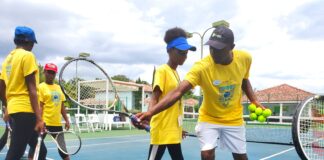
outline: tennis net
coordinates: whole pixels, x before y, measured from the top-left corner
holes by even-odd
[[[246,138],[248,142],[267,143],[274,144],[278,144],[293,145],[292,135],[292,131],[291,130],[292,124],[288,122],[281,122],[282,119],[291,119],[291,117],[280,117],[272,116],[274,117],[269,117],[268,122],[261,123],[256,121],[251,121],[245,116],[244,115],[245,118]],[[189,113],[185,112],[184,114],[183,127],[186,131],[195,133],[195,126],[198,120],[198,113]]]

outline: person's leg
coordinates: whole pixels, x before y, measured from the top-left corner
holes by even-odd
[[[234,159],[237,160],[248,160],[247,154],[242,154],[232,153]]]
[[[62,126],[47,126],[47,130],[51,132],[59,132],[63,131],[63,130]],[[68,155],[64,153],[59,149],[58,148],[58,152],[62,159],[65,160],[70,160],[70,159],[69,155]],[[52,134],[50,135],[54,137],[52,138],[56,138],[57,134]]]
[[[237,160],[247,160],[248,158],[246,152],[246,145],[245,130],[244,126],[234,127],[230,126],[230,127],[225,126],[222,130],[221,140],[220,141],[221,145],[229,149],[232,153],[234,159]]]
[[[148,160],[161,160],[162,157],[165,151],[166,147],[166,145],[152,145],[151,143],[149,151]]]
[[[182,160],[184,159],[183,156],[181,148],[181,144],[180,143],[178,144],[172,144],[166,145],[168,149],[170,155],[172,159],[173,160]]]
[[[10,147],[8,151],[6,156],[6,160],[13,160],[20,159],[24,154],[27,145],[33,133],[36,121],[34,114],[30,113],[16,113],[10,115],[12,121],[11,125],[12,131],[11,136]]]
[[[204,160],[215,160],[215,148],[208,150],[202,150],[201,153],[201,159]]]
[[[215,158],[215,149],[217,146],[217,142],[220,134],[217,128],[217,125],[206,123],[205,123],[201,122],[203,123],[198,123],[195,129],[197,136],[200,142],[201,154],[201,159],[204,160],[214,160]]]

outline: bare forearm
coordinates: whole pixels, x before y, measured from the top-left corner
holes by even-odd
[[[249,80],[248,79],[244,79],[242,85],[242,89],[245,93],[247,97],[250,101],[250,102],[254,103],[258,103],[258,101],[256,97],[252,88],[252,86]]]
[[[29,91],[29,95],[32,108],[36,116],[36,119],[41,120],[39,119],[43,119],[42,118],[41,110],[39,106],[37,93],[35,89],[34,91]]]
[[[0,80],[0,96],[2,103],[3,106],[7,106],[6,93],[6,86],[4,81],[2,80]]]
[[[192,87],[192,85],[187,81],[185,80],[180,83],[180,84],[176,89],[171,91],[164,97],[155,105],[154,104],[154,108],[151,108],[149,111],[154,115],[170,107],[171,106],[183,96],[183,94],[190,90]]]
[[[61,112],[61,113],[66,123],[67,122],[69,121],[67,115],[66,109],[64,105],[62,103]]]
[[[39,104],[36,85],[35,73],[33,73],[25,77],[25,82],[26,80],[27,87],[29,94],[30,102],[33,110],[36,116],[36,120],[42,120],[40,107]]]
[[[164,97],[155,105],[153,106],[155,107],[151,107],[150,106],[149,111],[153,113],[151,114],[154,115],[161,112],[170,107],[177,101],[181,98],[182,95],[181,92],[177,91],[178,90],[174,90],[170,92]]]

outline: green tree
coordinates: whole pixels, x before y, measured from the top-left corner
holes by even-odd
[[[144,84],[148,85],[150,84],[146,81],[140,79],[140,76],[135,82],[135,83],[140,84]]]
[[[38,65],[39,73],[39,77],[40,83],[41,83],[45,81],[44,68],[41,64]]]
[[[114,79],[112,80],[117,80],[121,81],[130,82],[131,81],[127,76],[123,75],[116,75],[110,78]]]

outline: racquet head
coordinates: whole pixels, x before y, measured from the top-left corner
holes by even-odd
[[[293,137],[293,141],[297,152],[301,159],[305,160],[308,159],[317,160],[324,159],[324,96],[320,95],[316,95],[308,98],[298,105],[298,107],[294,115],[293,120],[292,133]]]
[[[59,74],[59,83],[64,93],[71,101],[80,106],[87,109],[92,110],[113,110],[124,111],[128,112],[127,108],[122,101],[119,96],[116,88],[112,80],[103,68],[102,68],[96,63],[92,60],[85,58],[77,58],[69,61],[64,64]]]
[[[48,133],[54,135],[55,135],[55,137],[54,139],[56,143],[59,150],[68,155],[73,155],[77,153],[81,148],[81,139],[78,134],[77,134],[73,132],[67,131],[62,131],[64,132],[52,133]]]

